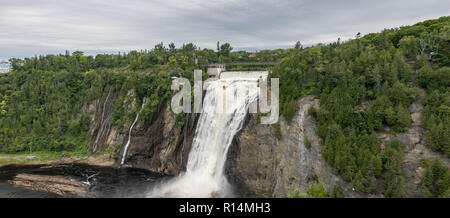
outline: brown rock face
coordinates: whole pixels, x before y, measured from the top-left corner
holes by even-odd
[[[397,139],[406,146],[404,150],[405,154],[402,169],[402,173],[405,178],[403,197],[423,197],[423,189],[421,185],[422,175],[424,170],[420,165],[420,161],[423,159],[427,159],[431,160],[436,158],[442,161],[445,166],[450,167],[450,160],[440,153],[433,151],[426,146],[425,135],[425,130],[423,126],[422,117],[421,113],[424,108],[423,104],[424,94],[421,94],[416,101],[412,103],[408,109],[411,114],[412,123],[411,124],[406,132],[402,133],[378,132],[379,144],[381,149],[385,149],[386,145],[393,140]]]
[[[78,197],[95,197],[90,193],[88,192],[85,186],[80,182],[75,179],[68,177],[63,176],[59,176],[27,174],[17,174],[13,179],[8,182],[13,185],[27,188],[36,191],[43,191],[57,194],[61,196]]]
[[[194,136],[197,118],[197,114],[185,114],[184,127],[176,127],[176,115],[170,109],[170,101],[163,101],[158,106],[157,110],[150,119],[137,122],[131,132],[131,140],[126,157],[125,165],[141,168],[163,173],[172,174],[177,174],[184,170],[192,141]],[[94,152],[99,152],[110,151],[112,155],[116,160],[116,164],[119,165],[125,145],[128,139],[128,133],[131,123],[127,123],[122,127],[112,126],[113,106],[117,99],[119,94],[106,88],[101,98],[95,101],[90,105],[85,107],[84,111],[91,115],[91,120],[88,135],[89,135],[87,147]],[[126,94],[125,101],[129,110],[136,110],[135,92],[131,90]]]
[[[314,119],[307,113],[310,107],[319,107],[319,100],[310,95],[298,101],[299,109],[296,115],[290,124],[281,116],[279,122],[281,133],[281,138],[279,141],[275,136],[274,131],[274,127],[270,125],[264,125],[256,123],[256,115],[250,115],[247,120],[247,123],[239,135],[235,136],[235,140],[229,151],[227,163],[227,175],[231,183],[236,185],[239,193],[242,193],[244,197],[286,197],[296,189],[300,189],[303,194],[317,180],[321,181],[329,191],[336,185],[340,185],[343,189],[345,194],[350,197],[357,196],[344,181],[333,173],[333,169],[329,166],[321,155],[320,139],[316,134],[316,125]],[[305,145],[305,141],[309,141],[310,145]]]
[[[297,101],[299,110],[290,123],[281,116],[279,122],[281,138],[277,139],[274,125],[264,125],[257,123],[257,115],[251,114],[247,116],[244,127],[235,137],[228,153],[225,172],[228,179],[239,190],[235,190],[245,197],[285,197],[296,189],[304,193],[317,181],[322,182],[328,191],[337,185],[341,187],[346,197],[374,197],[359,194],[353,191],[351,186],[334,174],[333,170],[324,159],[321,154],[321,144],[316,132],[317,127],[315,121],[307,112],[310,107],[320,107],[319,100],[312,96],[307,96]],[[197,126],[198,114],[190,114],[184,115],[184,125],[180,127],[176,125],[176,115],[170,111],[170,101],[160,102],[156,111],[150,119],[137,122],[131,133],[131,141],[126,158],[126,165],[146,169],[157,172],[176,175],[185,170],[191,146]],[[425,146],[424,133],[422,122],[423,95],[409,108],[412,118],[412,124],[405,133],[395,134],[387,132],[378,132],[379,144],[382,149],[393,139],[397,138],[406,145],[403,172],[405,176],[405,197],[419,197],[423,195],[420,185],[423,170],[419,166],[420,160],[424,158],[431,159],[437,158],[442,160],[446,166],[450,166],[450,160],[439,153],[432,151]],[[89,134],[88,147],[92,150],[97,139],[97,151],[111,151],[118,164],[128,137],[129,122],[122,128],[111,126],[112,114],[112,107],[118,97],[118,93],[109,93],[105,92],[101,98],[84,109],[91,114],[91,123]],[[131,109],[137,107],[133,91],[127,94],[127,103]]]
[[[121,143],[125,135],[117,130],[117,127],[112,126],[113,105],[116,101],[118,97],[118,93],[113,91],[112,87],[106,88],[106,90],[101,97],[101,98],[95,101],[84,111],[90,114],[90,127],[88,132],[88,136],[89,136],[87,145],[90,150],[94,152],[107,150],[114,151],[116,145],[121,144]]]
[[[185,169],[191,144],[195,133],[196,121],[196,114],[189,114],[185,115],[185,124],[183,128],[175,126],[176,120],[175,116],[170,109],[170,102],[163,102],[158,109],[158,112],[149,120],[137,125],[133,131],[132,139],[130,145],[127,156],[127,163],[136,167],[148,169],[156,172],[160,172],[170,174],[178,174]]]
[[[407,132],[395,135],[402,143],[406,145],[404,161],[403,162],[403,172],[405,176],[404,195],[406,197],[423,197],[423,189],[421,185],[423,173],[424,169],[420,165],[420,161],[423,159],[428,159],[430,160],[437,159],[441,160],[444,165],[450,168],[450,160],[441,153],[433,151],[426,146],[425,135],[425,131],[422,120],[423,100],[425,96],[421,94],[416,101],[412,103],[408,109],[411,114],[412,122]]]

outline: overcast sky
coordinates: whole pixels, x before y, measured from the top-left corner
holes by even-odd
[[[0,58],[33,56],[37,54],[62,53],[66,50],[82,50],[89,54],[136,50],[153,48],[156,43],[163,42],[167,44],[173,41],[178,47],[184,43],[192,42],[203,48],[215,48],[217,41],[231,43],[235,49],[247,49],[251,50],[267,48],[292,47],[298,39],[304,44],[335,41],[339,37],[346,40],[359,32],[363,34],[379,31],[386,27],[396,27],[442,16],[450,15],[450,0],[379,0],[375,1],[353,0],[340,1],[336,0],[194,0],[67,0],[0,0]]]

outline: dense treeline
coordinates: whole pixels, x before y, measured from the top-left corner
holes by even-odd
[[[411,116],[408,108],[425,90],[427,94],[424,111],[427,133],[427,142],[434,150],[449,152],[449,115],[450,97],[448,88],[450,81],[450,17],[442,17],[438,19],[426,21],[415,25],[392,29],[387,29],[379,33],[368,34],[363,37],[358,33],[354,39],[346,42],[339,41],[326,45],[320,44],[316,46],[304,49],[299,46],[296,52],[284,59],[275,67],[272,76],[280,78],[280,111],[288,121],[295,115],[297,109],[296,100],[308,94],[316,94],[321,99],[321,106],[319,110],[313,108],[309,111],[318,120],[318,134],[323,140],[323,156],[345,180],[351,182],[357,191],[366,192],[375,192],[379,187],[379,178],[384,181],[384,195],[391,197],[401,197],[404,179],[400,170],[403,156],[402,145],[397,141],[392,141],[386,148],[380,149],[376,132],[383,131],[396,133],[405,132],[411,123]]]
[[[130,108],[130,102],[125,101],[136,101],[137,106],[147,97],[147,103],[143,111],[142,119],[149,118],[156,108],[159,102],[170,97],[171,93],[170,86],[171,76],[176,75],[190,76],[189,72],[194,70],[194,61],[184,58],[190,45],[174,50],[173,56],[168,56],[172,52],[158,44],[153,51],[147,52],[131,52],[125,55],[111,55],[83,56],[83,52],[75,52],[71,55],[50,55],[24,59],[11,59],[13,71],[0,77],[1,88],[0,93],[1,114],[0,119],[0,150],[4,152],[36,151],[46,150],[53,151],[63,151],[78,150],[86,152],[86,135],[90,121],[89,115],[83,108],[105,95],[110,91],[119,93],[119,97],[113,108],[113,125],[121,127],[135,119],[136,111]],[[134,96],[127,96],[131,89]],[[146,69],[145,74],[138,69]]]
[[[5,152],[34,151],[48,150],[53,151],[68,151],[77,149],[81,151],[86,151],[86,134],[89,128],[90,120],[90,115],[85,108],[109,90],[121,93],[119,99],[114,107],[114,124],[120,127],[125,123],[130,121],[135,114],[134,110],[124,110],[123,100],[129,90],[134,90],[135,96],[129,97],[140,102],[145,98],[149,100],[144,110],[144,117],[149,117],[161,100],[170,97],[170,75],[166,73],[154,74],[140,74],[135,72],[99,69],[85,72],[58,72],[37,70],[25,71],[17,71],[1,77],[2,88],[0,96],[1,107],[0,126],[0,149]]]
[[[185,44],[180,48],[176,48],[172,42],[167,48],[161,43],[157,45],[152,50],[132,51],[128,53],[108,54],[99,54],[95,56],[84,56],[82,51],[77,51],[70,54],[67,50],[65,54],[40,56],[36,57],[21,59],[14,58],[10,60],[13,69],[17,71],[22,71],[35,69],[58,72],[58,71],[81,72],[99,68],[115,68],[135,70],[152,69],[167,65],[185,70],[211,63],[242,62],[252,62],[275,61],[287,56],[292,53],[293,49],[262,50],[255,53],[244,51],[238,51],[232,52],[232,48],[230,44],[226,43],[220,46],[218,41],[218,50],[206,49],[201,49],[191,43]],[[241,66],[234,66],[235,69],[245,69]]]
[[[86,152],[86,134],[89,128],[90,116],[84,108],[95,100],[103,98],[111,91],[120,94],[113,107],[113,125],[121,128],[133,121],[137,112],[136,107],[131,109],[132,102],[139,106],[146,98],[146,103],[139,120],[146,120],[153,114],[160,102],[171,97],[170,83],[173,76],[193,79],[193,71],[204,64],[220,62],[241,62],[276,61],[291,54],[292,50],[264,50],[254,53],[243,51],[232,52],[232,46],[227,43],[222,44],[218,43],[217,50],[197,48],[193,43],[186,44],[177,49],[172,42],[167,47],[160,43],[150,50],[132,51],[128,53],[110,54],[99,54],[95,56],[86,56],[80,51],[56,55],[50,55],[21,59],[11,59],[12,72],[0,76],[0,151],[5,152],[38,151],[46,150],[51,151],[61,151],[78,150]],[[177,125],[182,126],[183,119],[177,118]],[[244,69],[238,65],[233,69]],[[256,68],[266,67],[262,65]]]

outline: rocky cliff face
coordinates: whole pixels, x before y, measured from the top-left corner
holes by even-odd
[[[300,189],[301,193],[306,193],[307,189],[318,180],[323,183],[327,190],[330,190],[337,185],[341,186],[347,197],[360,196],[351,190],[347,183],[333,173],[333,169],[329,166],[321,155],[320,140],[316,133],[316,125],[314,119],[307,113],[310,107],[319,107],[319,100],[314,98],[314,96],[308,96],[298,101],[299,109],[293,120],[289,123],[281,116],[279,123],[282,137],[278,140],[275,135],[275,129],[273,125],[263,125],[257,123],[256,115],[250,115],[247,120],[247,124],[235,140],[229,151],[227,166],[227,175],[230,181],[236,185],[241,193],[246,197],[286,197],[296,189]]]
[[[287,123],[281,116],[280,121],[281,138],[278,140],[274,132],[274,126],[258,124],[256,115],[249,115],[243,128],[239,134],[235,136],[234,142],[229,151],[226,167],[226,172],[230,182],[236,185],[243,196],[285,197],[297,188],[304,192],[319,179],[329,191],[336,185],[340,185],[348,196],[357,196],[345,182],[333,173],[332,168],[325,162],[320,153],[320,140],[316,134],[315,120],[307,113],[309,107],[319,107],[319,100],[309,95],[298,102],[300,108],[292,123]],[[126,157],[125,165],[141,168],[168,174],[176,175],[185,170],[197,123],[198,115],[194,114],[185,115],[183,128],[176,127],[176,115],[171,112],[169,100],[160,103],[157,110],[150,119],[136,123],[131,134],[131,142]],[[89,131],[88,147],[94,152],[110,151],[118,166],[123,152],[123,148],[128,138],[128,131],[131,123],[127,123],[121,128],[112,125],[113,107],[118,98],[119,94],[109,89],[103,93],[102,97],[85,107],[84,111],[90,114],[91,123]],[[135,110],[137,106],[133,91],[127,93],[129,110]],[[310,142],[310,146],[305,143],[306,139]]]
[[[382,194],[374,195],[364,195],[353,191],[351,186],[336,175],[321,154],[321,142],[316,133],[316,124],[314,118],[307,113],[310,107],[320,107],[320,101],[313,96],[307,96],[298,101],[299,110],[290,123],[280,116],[279,125],[281,136],[278,140],[275,131],[275,125],[264,125],[257,123],[257,114],[251,114],[247,116],[244,127],[235,137],[228,153],[225,171],[229,181],[237,188],[237,192],[246,197],[285,197],[296,189],[304,193],[319,180],[327,190],[331,190],[336,186],[340,186],[346,197],[382,197]],[[180,127],[176,125],[176,115],[170,111],[170,101],[165,101],[160,103],[156,111],[151,118],[136,123],[131,134],[131,142],[127,153],[125,165],[146,169],[156,172],[177,175],[185,170],[192,142],[195,135],[198,114],[190,114],[184,115],[184,125]],[[383,149],[392,139],[397,138],[406,145],[403,172],[405,176],[405,197],[420,197],[424,195],[420,185],[423,170],[420,166],[420,160],[424,158],[429,159],[440,158],[446,166],[450,166],[449,159],[440,154],[425,147],[424,132],[421,122],[421,112],[423,108],[422,96],[408,108],[411,113],[413,122],[407,132],[399,134],[392,134],[387,131],[378,133],[379,139],[379,146]],[[89,113],[91,121],[88,136],[88,147],[94,152],[110,151],[112,157],[116,159],[116,165],[119,165],[124,146],[128,138],[128,131],[131,123],[127,123],[121,128],[112,125],[113,106],[118,98],[119,94],[107,89],[101,98],[86,106],[83,110]],[[137,106],[133,91],[127,94],[129,110],[135,110]]]
[[[196,114],[186,114],[184,121],[184,126],[180,128],[176,128],[176,115],[170,109],[170,101],[164,101],[159,104],[157,109],[150,119],[136,123],[131,133],[131,142],[126,155],[126,165],[168,174],[177,174],[184,170],[189,152],[195,132],[196,121],[197,117]],[[93,152],[102,152],[109,151],[119,166],[125,145],[128,139],[128,133],[131,123],[127,123],[122,127],[113,126],[111,121],[113,114],[112,108],[117,99],[119,94],[110,90],[104,93],[100,99],[96,100],[84,108],[83,112],[90,114],[90,128],[88,132],[88,148]],[[131,89],[126,96],[129,103],[127,107],[131,110],[136,110],[136,102],[134,93]]]
[[[310,95],[298,101],[299,109],[290,124],[284,118],[280,117],[281,138],[278,140],[275,135],[275,130],[274,126],[257,124],[255,115],[249,115],[245,128],[237,135],[229,152],[227,166],[227,175],[230,181],[238,187],[240,193],[247,197],[285,197],[297,188],[303,193],[317,181],[322,182],[326,189],[330,190],[337,185],[341,187],[346,197],[383,197],[381,191],[376,194],[362,194],[353,191],[351,186],[334,173],[332,169],[321,155],[321,146],[320,139],[316,133],[316,124],[314,120],[307,112],[310,107],[319,107],[319,100]],[[420,165],[421,159],[440,159],[445,166],[450,167],[450,160],[438,152],[434,152],[425,146],[424,131],[421,114],[423,107],[422,101],[425,96],[421,95],[409,108],[413,122],[405,133],[394,134],[384,131],[378,133],[380,149],[384,149],[389,142],[396,138],[406,145],[402,172],[405,176],[404,197],[423,197],[423,190],[421,183],[424,170]]]
[[[421,113],[424,107],[422,102],[425,96],[423,94],[415,100],[408,109],[411,114],[412,122],[407,131],[403,133],[395,134],[384,132],[378,132],[380,147],[383,148],[392,140],[397,138],[402,143],[406,146],[402,172],[405,176],[404,195],[406,197],[423,197],[424,191],[421,185],[422,177],[424,170],[424,168],[420,166],[420,162],[422,159],[426,159],[430,160],[437,159],[441,160],[442,164],[450,168],[450,160],[441,153],[433,151],[426,146],[425,135],[425,130],[422,123],[422,115]]]
[[[135,167],[143,168],[158,172],[175,175],[178,174],[185,169],[191,144],[195,133],[196,119],[195,114],[188,114],[185,118],[185,126],[182,128],[175,128],[175,115],[170,111],[170,102],[164,102],[159,106],[158,110],[151,119],[136,125],[127,156],[127,163]]]
[[[90,127],[88,133],[88,143],[87,145],[90,150],[94,152],[108,150],[112,151],[116,148],[113,146],[122,142],[125,135],[119,132],[116,127],[111,125],[113,110],[113,106],[118,97],[118,93],[114,92],[111,86],[107,90],[107,92],[103,93],[102,97],[92,102],[89,106],[84,108],[82,112],[87,112],[90,116]]]

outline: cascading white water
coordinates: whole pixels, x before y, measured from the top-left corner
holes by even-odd
[[[231,196],[230,186],[223,173],[229,147],[235,135],[242,127],[250,105],[257,100],[258,94],[257,79],[229,78],[209,82],[203,104],[203,108],[197,126],[185,173],[165,183],[155,187],[149,194],[149,197],[226,197]]]
[[[124,164],[127,152],[129,146],[131,141],[131,133],[133,128],[137,121],[139,117],[139,115],[142,110],[143,109],[146,102],[145,98],[142,103],[140,111],[139,110],[134,121],[132,124],[129,129],[128,140],[124,148],[124,150],[122,156],[121,162],[122,166]]]

